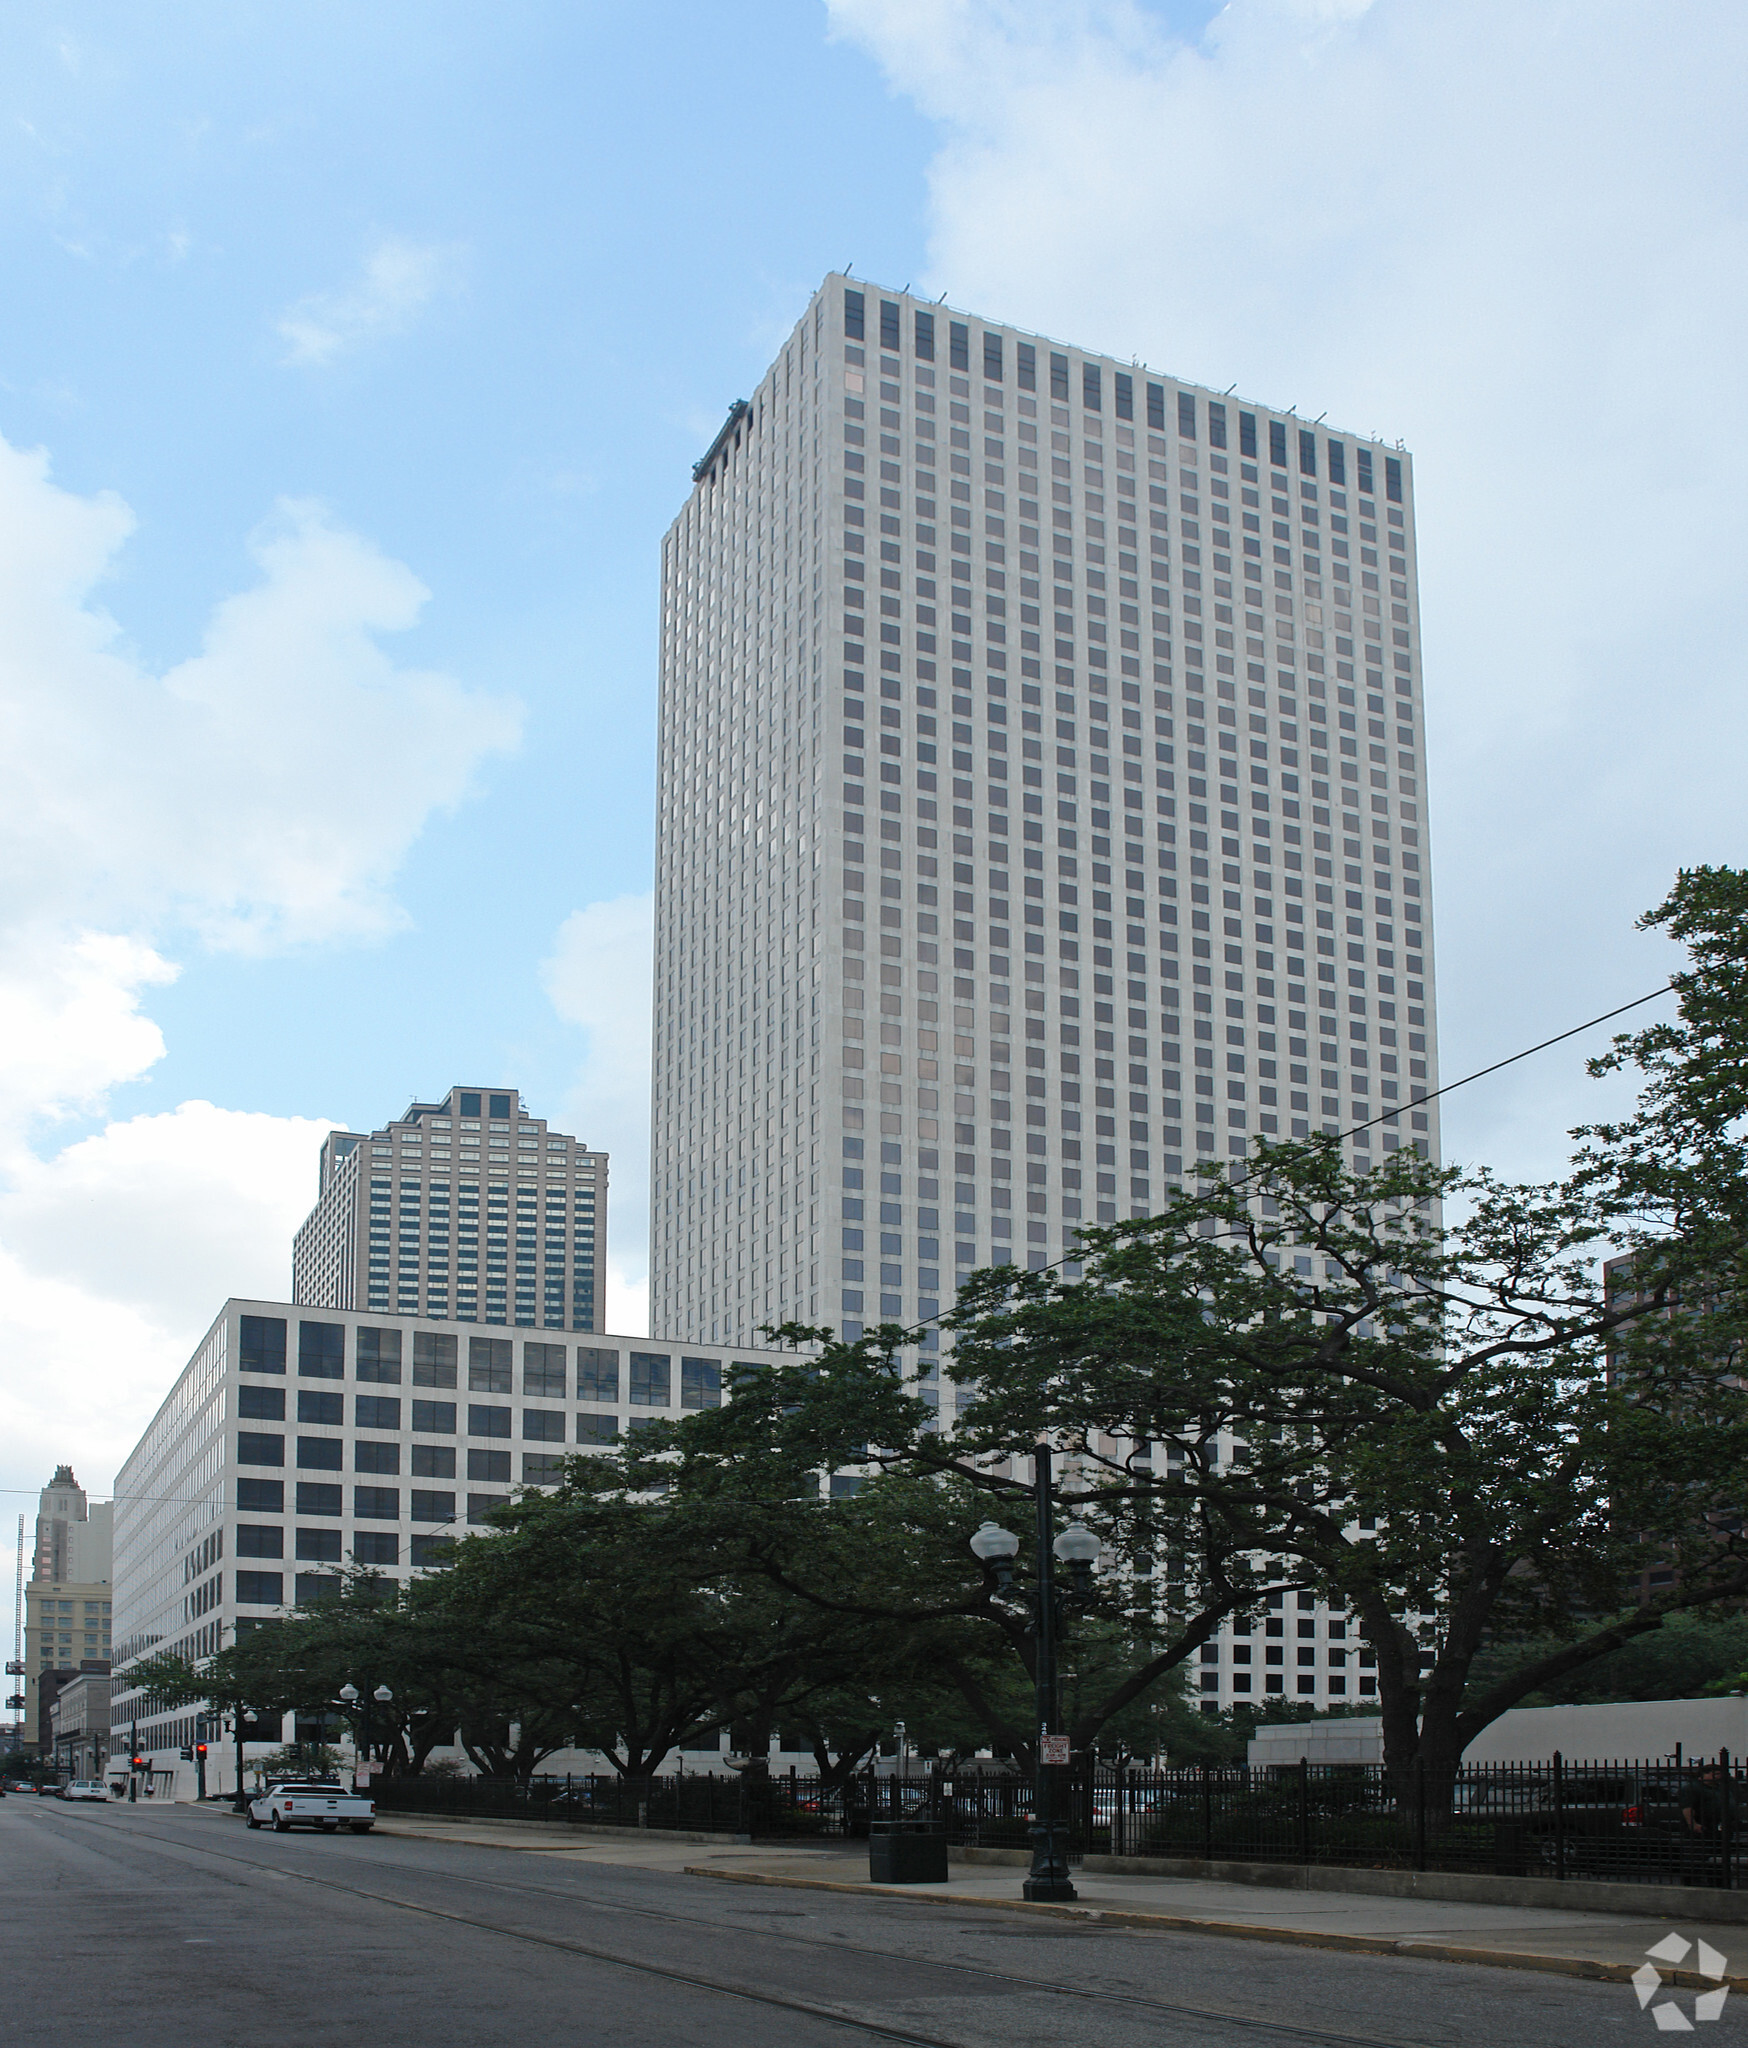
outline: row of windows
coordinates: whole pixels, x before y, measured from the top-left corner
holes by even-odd
[[[363,1383],[401,1384],[404,1355],[402,1330],[361,1326],[355,1333],[354,1378]],[[570,1394],[570,1347],[557,1342],[522,1341],[522,1392],[562,1399]],[[468,1337],[467,1346],[468,1391],[512,1393],[517,1343],[509,1338]],[[459,1383],[460,1337],[454,1333],[413,1332],[411,1384],[452,1389]],[[299,1376],[338,1379],[345,1378],[345,1325],[304,1322],[299,1323]],[[282,1375],[286,1368],[286,1320],[243,1316],[239,1363],[244,1372]],[[580,1346],[575,1351],[575,1397],[580,1400],[618,1401],[621,1353],[611,1348]],[[628,1395],[632,1405],[672,1405],[672,1355],[633,1351],[628,1355]],[[680,1361],[682,1406],[717,1406],[721,1384],[719,1360],[684,1356]],[[284,1395],[271,1389],[242,1388],[240,1412],[244,1417],[283,1418]],[[299,1390],[299,1420],[339,1421],[340,1414],[305,1405],[322,1399]],[[365,1426],[399,1427],[392,1422]]]
[[[980,361],[985,384],[1000,386],[1005,378],[1006,336],[986,329],[981,336]],[[912,346],[919,361],[936,360],[936,321],[933,311],[913,308]],[[948,322],[948,367],[969,375],[972,357],[969,323]],[[1220,450],[1229,446],[1229,413],[1225,401],[1210,398],[1200,403],[1204,407],[1208,444]],[[1102,413],[1105,383],[1101,364],[1081,362],[1081,407],[1090,413]],[[1038,391],[1037,346],[1023,341],[1014,342],[1015,383],[1022,391]],[[1050,398],[1065,405],[1071,396],[1071,367],[1066,352],[1047,352]],[[866,341],[866,299],[861,292],[844,292],[844,334],[849,342]],[[901,347],[901,309],[896,301],[879,302],[880,348],[897,355]],[[1193,392],[1179,389],[1175,398],[1179,439],[1194,441],[1199,438],[1199,403]],[[1135,419],[1135,380],[1129,372],[1114,371],[1110,384],[1115,417]],[[1166,425],[1166,386],[1149,380],[1144,384],[1148,428],[1164,433]],[[1318,435],[1312,428],[1296,428],[1300,474],[1311,477],[1318,475]],[[1258,414],[1236,409],[1240,454],[1259,459]],[[1331,482],[1346,485],[1346,443],[1324,436],[1324,465]],[[1268,421],[1270,460],[1284,470],[1288,465],[1289,429],[1283,420]],[[1354,450],[1357,481],[1362,492],[1373,491],[1374,451],[1361,445]],[[1399,457],[1385,456],[1386,497],[1400,503],[1403,493],[1403,467]],[[850,359],[861,362],[860,349]]]

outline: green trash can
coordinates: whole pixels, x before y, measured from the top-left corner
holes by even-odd
[[[948,1856],[945,1824],[936,1820],[873,1820],[869,1826],[870,1882],[887,1884],[944,1883],[948,1877]]]

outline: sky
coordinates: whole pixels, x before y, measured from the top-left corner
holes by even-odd
[[[462,1080],[520,1087],[533,1110],[613,1153],[608,1326],[645,1328],[648,976],[659,540],[728,404],[750,388],[826,270],[856,273],[1410,446],[1416,459],[1442,1060],[1448,1080],[1659,986],[1675,956],[1634,924],[1685,863],[1742,860],[1744,528],[1744,12],[1734,5],[1414,0],[748,0],[728,9],[673,0],[109,5],[18,3],[0,21],[0,1476],[20,1509],[60,1461],[101,1493],[227,1294],[281,1295],[327,1127],[371,1127]],[[1446,1153],[1530,1177],[1558,1170],[1566,1128],[1610,1099],[1582,1070],[1602,1030],[1449,1098]]]

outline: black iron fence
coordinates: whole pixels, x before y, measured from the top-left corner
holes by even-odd
[[[1727,1756],[1685,1759],[1679,1754],[1657,1759],[1464,1765],[1447,1791],[1419,1771],[1400,1787],[1376,1764],[1312,1764],[1154,1769],[1083,1758],[1071,1774],[1071,1861],[1093,1854],[1224,1862],[1312,1864],[1733,1887],[1742,1881],[1748,1837],[1748,1776]],[[374,1791],[380,1810],[735,1833],[759,1839],[862,1838],[877,1818],[937,1821],[958,1846],[1026,1848],[1032,1819],[1031,1780],[1012,1768],[935,1764],[912,1772],[865,1773],[840,1786],[796,1773],[681,1773],[644,1779],[604,1776],[378,1779]]]

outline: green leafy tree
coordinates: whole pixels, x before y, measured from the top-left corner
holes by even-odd
[[[1682,1020],[1616,1048],[1649,1076],[1637,1116],[1584,1132],[1573,1175],[1558,1187],[1522,1188],[1397,1152],[1366,1173],[1347,1169],[1333,1140],[1266,1147],[1236,1177],[1210,1175],[1162,1216],[1088,1233],[1085,1278],[992,1270],[959,1298],[953,1371],[976,1395],[961,1415],[951,1455],[990,1458],[1045,1431],[1070,1454],[1119,1559],[1155,1557],[1202,1519],[1203,1541],[1170,1549],[1166,1604],[1207,1605],[1210,1563],[1242,1549],[1271,1574],[1309,1582],[1355,1616],[1374,1657],[1388,1765],[1404,1782],[1418,1761],[1446,1785],[1467,1742],[1508,1706],[1661,1625],[1666,1613],[1741,1594],[1748,1585],[1739,1514],[1748,1428],[1740,1377],[1745,1230],[1742,1077],[1748,1071],[1744,878],[1706,872],[1655,914],[1694,944],[1696,975],[1676,980]],[[1622,1595],[1642,1567],[1647,1530],[1679,1549],[1682,1579],[1668,1596],[1623,1617]],[[1485,1641],[1549,1637],[1548,1647],[1478,1691],[1470,1679]],[[1633,1287],[1610,1292],[1601,1259],[1611,1248],[1631,1255]]]

